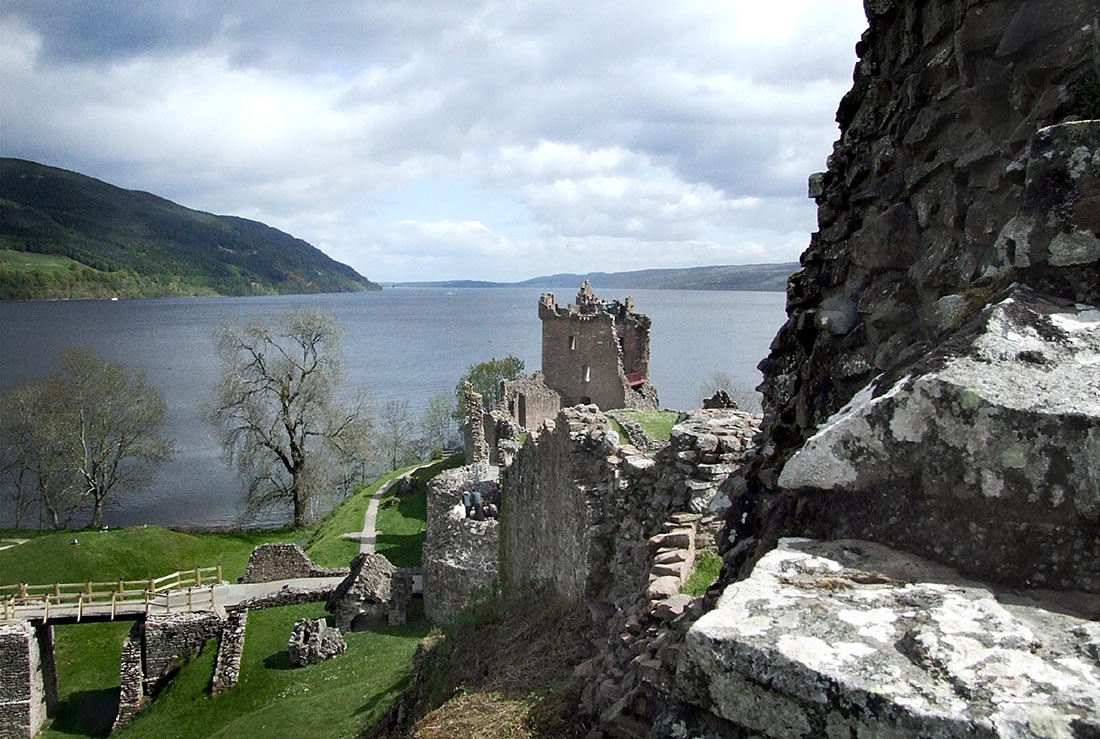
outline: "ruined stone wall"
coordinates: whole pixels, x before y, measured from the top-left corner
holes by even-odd
[[[650,338],[651,319],[645,315],[634,313],[624,305],[615,315],[616,334],[619,341],[622,366],[626,374],[639,373],[644,377],[649,378]]]
[[[1100,193],[1096,125],[1040,130],[1088,114],[1088,92],[1100,84],[1100,21],[1096,4],[1087,0],[932,1],[867,0],[870,27],[859,43],[855,83],[838,108],[841,133],[825,173],[810,180],[820,225],[788,286],[788,318],[762,364],[766,440],[729,517],[735,548],[726,553],[730,576],[744,572],[784,534],[870,538],[953,564],[974,575],[1061,588],[1094,587],[1100,582],[1094,473],[1074,459],[1094,457],[1099,415],[1089,403],[1072,412],[1064,387],[1090,395],[1084,358],[1095,340],[1089,311],[1100,304]],[[910,452],[933,441],[932,426],[906,420],[960,417],[957,428],[937,427],[939,450],[919,459]],[[985,433],[992,417],[1002,431],[988,434],[991,445],[968,440],[968,432]],[[1072,478],[1081,495],[1058,494],[1059,480]],[[1066,367],[1059,382],[1036,382],[1036,376]],[[970,356],[976,370],[964,374],[958,356]],[[904,377],[936,377],[921,389]],[[1005,394],[1015,376],[1027,389]],[[1031,292],[1007,291],[1011,283],[1027,285]],[[1053,434],[1022,431],[1038,423]],[[987,382],[982,366],[1004,378]],[[797,469],[785,469],[801,451]],[[838,465],[829,457],[844,448]]]
[[[248,612],[247,608],[228,611],[220,636],[211,685],[212,694],[216,696],[233,688],[238,682],[240,677],[241,661],[244,647]]]
[[[312,561],[299,545],[288,543],[264,543],[255,548],[251,554],[244,575],[239,579],[239,583],[256,583],[298,578],[337,576],[348,573],[347,569],[321,567]]]
[[[467,382],[464,387],[462,398],[462,430],[464,445],[465,462],[470,465],[485,464],[489,462],[490,451],[485,432],[483,401],[482,395],[474,391],[471,385]]]
[[[0,733],[2,739],[28,739],[38,733],[47,718],[47,712],[53,709],[57,699],[56,675],[52,651],[52,627],[35,627],[28,621],[0,621]]]
[[[619,350],[613,317],[608,313],[581,314],[564,310],[551,312],[540,307],[542,321],[542,368],[547,384],[562,394],[562,406],[591,403],[605,409],[625,407],[625,380],[619,360]]]
[[[755,417],[735,411],[711,412],[686,418],[673,429],[673,441],[653,456],[620,441],[602,413],[592,405],[563,409],[557,418],[531,433],[512,466],[502,472],[502,579],[505,585],[548,584],[565,597],[582,600],[606,615],[631,603],[646,589],[652,562],[648,539],[659,533],[672,513],[690,511],[707,512],[718,488],[747,452],[758,425]]]
[[[208,640],[219,637],[223,623],[216,613],[187,613],[147,616],[144,625],[143,650],[143,675],[144,691],[146,695],[156,694],[165,680],[181,662],[198,654]]]
[[[498,521],[493,519],[477,520],[466,518],[461,496],[462,491],[480,491],[486,501],[497,494],[498,482],[479,478],[483,468],[467,466],[441,472],[429,483],[427,495],[427,530],[423,553],[423,592],[425,615],[435,623],[450,623],[475,591],[490,588],[497,578],[499,535]]]
[[[134,623],[123,642],[121,650],[120,673],[120,689],[117,712],[112,728],[112,732],[129,724],[147,704],[144,682],[142,647],[144,626],[143,622],[139,621]]]
[[[514,380],[502,380],[502,396],[504,408],[518,426],[524,429],[536,427],[545,420],[555,417],[561,406],[561,396],[554,390],[546,385],[541,371],[535,373],[530,377],[521,377]]]

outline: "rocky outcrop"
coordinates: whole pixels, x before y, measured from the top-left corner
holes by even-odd
[[[340,630],[327,625],[324,619],[299,619],[295,623],[288,642],[288,650],[291,663],[299,667],[319,663],[343,653],[347,647]]]
[[[807,535],[865,536],[958,565],[961,569],[1015,585],[1100,592],[1100,384],[1100,311],[1050,303],[1026,288],[1016,288],[999,302],[970,318],[931,355],[905,369],[902,378],[883,377],[870,385],[816,431],[791,457],[777,480],[780,488],[798,490],[804,502],[796,521]]]
[[[716,607],[692,625],[680,654],[675,691],[681,700],[707,710],[702,714],[676,707],[657,720],[656,737],[752,734],[767,737],[1087,737],[1100,733],[1100,623],[1056,612],[1018,592],[1009,594],[962,577],[949,568],[869,542],[850,540],[823,542],[791,538],[762,558],[749,578],[727,587]]]
[[[1080,0],[904,3],[866,2],[870,28],[859,44],[855,85],[839,106],[841,134],[824,174],[811,179],[811,193],[818,203],[819,228],[788,287],[788,320],[763,364],[764,443],[741,488],[731,485],[730,536],[724,540],[728,582],[743,574],[783,536],[861,537],[913,550],[981,577],[1025,585],[1096,589],[1100,574],[1095,467],[1082,462],[1096,451],[1094,312],[1100,304],[1100,246],[1096,206],[1100,197],[1100,123],[1078,121],[1089,112],[1089,90],[1100,84],[1100,18],[1095,3]]]
[[[360,631],[377,624],[387,622],[391,603],[391,584],[396,568],[382,555],[371,553],[361,553],[352,560],[350,573],[331,595],[326,604],[326,610],[334,614],[336,626],[342,631]]]
[[[256,583],[298,578],[339,576],[347,574],[347,568],[324,568],[313,562],[299,545],[290,543],[267,543],[257,546],[251,553],[245,574],[239,579],[239,583]]]

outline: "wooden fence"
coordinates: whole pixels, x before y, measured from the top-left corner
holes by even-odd
[[[57,583],[46,585],[21,584],[0,586],[4,618],[41,618],[47,622],[52,614],[56,617],[76,617],[77,622],[86,615],[108,616],[113,620],[120,610],[129,613],[168,613],[214,606],[214,587],[222,582],[222,569],[220,564],[214,567],[198,568],[176,572],[157,578],[103,582]]]

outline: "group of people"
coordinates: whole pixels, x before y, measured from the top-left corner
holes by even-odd
[[[480,491],[463,491],[461,494],[462,502],[465,509],[466,517],[476,520],[484,520],[487,518],[498,518],[499,513],[496,499],[485,501]]]

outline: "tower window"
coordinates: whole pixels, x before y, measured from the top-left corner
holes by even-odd
[[[576,348],[576,335],[569,335],[569,349],[574,352]]]
[[[582,365],[582,379],[584,383],[590,382],[591,370],[590,365]]]

